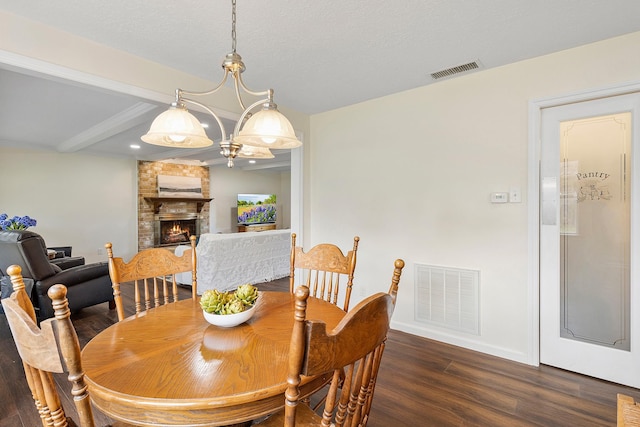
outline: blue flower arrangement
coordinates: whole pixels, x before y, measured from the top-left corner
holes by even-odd
[[[8,214],[4,213],[0,215],[0,230],[24,230],[37,224],[36,220],[27,216],[21,216],[23,217],[15,216],[9,219]]]

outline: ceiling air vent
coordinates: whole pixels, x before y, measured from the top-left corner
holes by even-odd
[[[469,63],[434,72],[430,74],[433,79],[436,80],[447,77],[450,77],[454,75],[470,71],[476,69],[480,68],[478,61],[474,61]]]

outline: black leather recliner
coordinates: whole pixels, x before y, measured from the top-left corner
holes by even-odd
[[[51,300],[47,295],[48,289],[55,284],[64,284],[68,290],[67,298],[72,312],[82,308],[109,301],[109,307],[114,308],[112,284],[109,274],[107,261],[77,266],[63,270],[59,267],[49,262],[46,245],[43,238],[36,233],[26,230],[0,231],[0,270],[3,276],[7,276],[7,268],[15,264],[21,266],[23,277],[33,279],[35,283],[31,293],[31,298],[39,320],[43,320],[54,316]]]

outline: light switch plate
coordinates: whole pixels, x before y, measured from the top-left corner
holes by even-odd
[[[505,192],[494,192],[490,194],[490,197],[491,203],[507,203],[509,199],[509,193]]]
[[[521,192],[520,188],[516,187],[512,187],[510,190],[509,195],[509,202],[512,203],[519,203],[522,201],[521,196]]]

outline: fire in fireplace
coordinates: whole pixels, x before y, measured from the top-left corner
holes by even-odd
[[[156,221],[156,227],[154,235],[154,244],[156,247],[161,246],[168,246],[181,244],[189,241],[190,235],[199,235],[199,222],[197,214],[187,214],[181,213],[179,214],[162,214],[157,216]]]
[[[161,234],[160,236],[161,240],[160,244],[171,244],[189,241],[190,236],[193,232],[195,225],[195,220],[178,220],[176,221],[164,221],[161,225]]]

